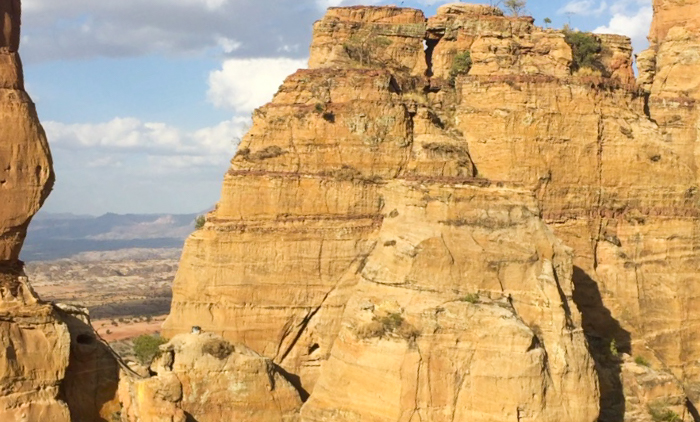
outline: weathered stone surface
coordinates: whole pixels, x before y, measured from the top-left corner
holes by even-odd
[[[121,405],[117,396],[117,392],[120,375],[120,363],[114,351],[97,336],[90,323],[87,310],[68,305],[56,304],[57,312],[60,319],[67,327],[70,334],[70,355],[64,378],[61,384],[61,397],[67,404],[71,414],[71,420],[90,421],[111,421],[116,419],[120,413]]]
[[[625,355],[621,375],[624,390],[625,402],[625,421],[634,422],[652,422],[664,419],[664,413],[666,420],[673,420],[673,415],[680,418],[675,420],[694,420],[686,405],[686,394],[677,379],[666,370],[658,371],[654,368],[662,364],[655,359],[648,360],[639,354],[635,359]]]
[[[0,3],[0,203],[0,317],[0,416],[0,420],[15,421],[28,421],[49,420],[61,422],[70,420],[69,409],[65,402],[59,399],[61,383],[65,375],[70,353],[70,336],[67,326],[60,319],[53,307],[39,301],[29,285],[18,258],[28,224],[47,196],[53,181],[51,159],[44,133],[40,125],[32,102],[24,90],[21,63],[18,53],[20,21],[20,1],[8,0]]]
[[[298,391],[285,379],[270,359],[261,356],[244,346],[231,344],[219,336],[209,333],[179,335],[161,347],[161,354],[150,367],[155,376],[142,380],[122,379],[120,398],[125,405],[122,414],[124,421],[172,422],[194,420],[201,422],[217,422],[226,420],[256,422],[293,422],[298,420],[298,413],[301,403]]]
[[[441,186],[399,181],[386,185],[386,207],[396,215],[385,220],[378,235],[377,244],[363,268],[341,320],[341,328],[317,384],[302,411],[302,420],[315,421],[341,420],[360,421],[430,420],[435,421],[469,420],[492,421],[527,419],[542,421],[595,420],[598,415],[598,393],[594,369],[581,328],[577,328],[579,315],[571,310],[571,252],[555,239],[537,216],[535,204],[526,190],[464,186]]]
[[[37,302],[24,276],[12,274],[10,269],[2,269],[0,280],[5,287],[11,278],[16,287],[12,297],[7,290],[2,292],[0,309],[0,420],[30,422],[41,420],[70,421],[68,406],[58,399],[60,384],[65,374],[69,358],[70,335],[66,325],[59,320],[52,306]]]
[[[37,117],[34,105],[24,89],[21,61],[18,54],[20,21],[20,0],[8,0],[0,3],[0,202],[0,313],[0,421],[79,421],[83,422],[109,420],[120,408],[115,398],[119,368],[107,346],[97,341],[85,315],[76,309],[65,309],[41,302],[31,288],[18,258],[29,222],[41,206],[51,190],[54,178],[50,153],[44,132]]]
[[[656,1],[651,50],[639,55],[639,85],[635,84],[628,37],[597,35],[602,47],[594,72],[572,73],[572,51],[561,31],[537,28],[530,17],[506,17],[490,6],[447,4],[426,21],[416,10],[393,8],[334,8],[315,26],[310,67],[289,77],[271,103],[256,111],[253,124],[226,176],[218,208],[208,216],[206,226],[189,238],[175,284],[172,312],[164,328],[169,336],[198,325],[249,346],[300,377],[300,385],[310,397],[300,412],[303,420],[502,420],[506,419],[631,421],[651,418],[650,407],[663,400],[676,414],[700,399],[700,313],[695,305],[699,292],[698,109],[700,90],[697,20],[689,18],[698,1]],[[652,371],[620,358],[624,354],[655,356]],[[472,66],[454,71],[455,56],[469,51]],[[379,30],[388,39],[371,48],[366,48]]]
[[[653,0],[654,17],[649,34],[649,39],[652,45],[658,45],[664,42],[670,30],[675,27],[683,27],[694,32],[700,31],[700,3],[696,0]]]
[[[428,44],[431,49],[429,57],[432,65],[432,77],[449,79],[453,61],[457,53],[470,52],[473,64],[469,74],[474,75],[506,75],[519,74],[563,77],[570,74],[569,67],[571,63],[571,49],[566,43],[561,32],[543,30],[535,26],[531,17],[505,17],[499,9],[486,6],[455,3],[441,6],[438,10],[437,15],[428,19]]]
[[[426,23],[423,13],[419,10],[392,6],[374,7],[359,7],[330,8],[322,20],[315,23],[309,63],[309,68],[336,67],[374,67],[378,66],[401,69],[415,75],[422,75],[427,68],[423,47],[423,41]]]
[[[50,153],[44,132],[39,123],[33,103],[24,90],[21,62],[17,51],[19,46],[20,4],[19,0],[8,0],[0,4],[0,193],[3,203],[0,213],[0,261],[13,261],[17,259],[30,221],[50,192],[54,178]]]
[[[316,25],[310,69],[289,76],[271,103],[255,111],[252,130],[245,137],[225,179],[220,202],[203,227],[188,239],[175,283],[172,311],[163,328],[166,337],[189,331],[192,324],[249,346],[299,377],[303,394],[311,394],[301,416],[308,420],[411,420],[412,412],[428,420],[528,418],[539,420],[596,421],[600,401],[595,370],[580,324],[581,318],[573,303],[571,253],[544,227],[530,189],[475,177],[479,171],[467,142],[480,127],[462,127],[462,103],[468,101],[458,77],[455,88],[434,89],[417,63],[429,64],[428,74],[449,75],[452,58],[430,62],[422,49],[425,19],[414,11],[391,8],[335,8]],[[475,58],[485,83],[519,74],[531,64],[544,79],[567,75],[572,53],[561,34],[537,30],[530,19],[506,19],[494,10],[456,5],[440,9],[451,19],[463,19],[451,29],[459,40],[462,25],[473,39],[496,42],[516,26],[528,43],[521,64],[488,60],[488,43]],[[365,39],[383,20],[382,33],[399,34],[367,58],[345,54],[348,40]],[[377,338],[377,323],[390,317],[402,322]],[[562,60],[548,58],[552,42],[561,50]],[[490,10],[491,25],[483,29],[477,21]],[[439,22],[428,21],[430,37],[437,37]],[[416,36],[406,28],[407,23],[424,26]],[[382,51],[408,42],[402,50]]]

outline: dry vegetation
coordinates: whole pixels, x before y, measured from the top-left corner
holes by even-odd
[[[42,299],[87,307],[90,312],[92,324],[100,336],[109,342],[120,342],[115,348],[127,354],[131,346],[130,340],[141,335],[157,333],[169,310],[172,297],[172,283],[178,264],[177,258],[166,257],[162,259],[136,260],[132,259],[118,260],[64,260],[28,263],[26,267],[26,271],[33,286]]]

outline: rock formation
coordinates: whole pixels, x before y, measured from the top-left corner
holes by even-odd
[[[24,89],[21,61],[19,56],[20,0],[8,0],[0,3],[0,200],[2,204],[0,211],[0,421],[92,421],[105,420],[120,408],[115,394],[120,370],[109,349],[97,340],[82,310],[57,306],[42,302],[31,289],[18,256],[30,221],[50,192],[54,178],[49,148],[33,104]]]
[[[0,190],[3,200],[3,206],[0,210],[0,261],[10,265],[17,261],[29,222],[45,200],[52,187],[54,178],[50,153],[44,132],[40,124],[33,104],[24,89],[22,66],[18,51],[20,36],[20,0],[7,0],[0,5],[0,88],[2,89],[0,123]]]
[[[458,3],[441,6],[436,16],[426,19],[419,10],[391,7],[334,7],[315,25],[308,70],[300,70],[286,80],[271,103],[255,111],[254,122],[226,174],[220,202],[203,227],[188,239],[174,287],[172,310],[164,328],[167,335],[188,331],[192,323],[248,346],[298,377],[297,387],[306,401],[299,415],[307,421],[470,420],[606,421],[651,420],[655,405],[689,419],[700,396],[698,277],[698,115],[700,40],[699,0],[655,0],[650,50],[639,55],[640,77],[635,81],[629,38],[613,35],[585,36],[601,48],[587,70],[578,60],[575,37],[561,31],[537,28],[530,17],[507,17],[497,8]]]
[[[46,196],[52,179],[48,148],[30,102],[23,90],[17,49],[19,2],[2,3],[2,71],[5,93],[0,161],[7,158],[0,189],[12,205],[0,214],[3,366],[0,370],[0,420],[216,421],[225,418],[252,421],[608,421],[699,420],[695,405],[700,399],[700,310],[694,305],[700,293],[698,154],[700,78],[700,0],[655,0],[650,49],[638,56],[639,76],[635,81],[629,39],[612,35],[582,35],[535,27],[532,17],[507,17],[495,7],[457,3],[443,6],[428,20],[419,10],[391,7],[334,7],[315,25],[309,68],[289,76],[271,102],[254,112],[253,125],[231,163],[216,210],[187,241],[175,283],[172,309],[163,333],[172,338],[152,367],[138,375],[122,365],[122,378],[116,398],[118,362],[89,329],[81,310],[41,303],[31,291],[17,257],[28,221]],[[596,43],[600,52],[582,62],[576,42]],[[202,326],[204,333],[188,334],[193,325]]]
[[[261,356],[244,346],[231,344],[222,338],[210,333],[192,333],[177,335],[168,343],[161,347],[161,353],[151,365],[151,371],[157,375],[142,380],[122,382],[120,397],[124,406],[121,420],[159,422],[183,422],[194,420],[201,422],[239,421],[256,422],[276,421],[285,422],[297,422],[301,400],[297,391],[270,360]]]
[[[67,405],[58,399],[60,382],[64,376],[69,359],[70,335],[66,326],[59,321],[53,307],[39,303],[27,283],[18,257],[28,224],[47,196],[53,182],[51,159],[46,139],[35,112],[34,106],[24,89],[21,63],[18,52],[19,43],[20,11],[19,1],[4,1],[0,6],[0,85],[2,89],[0,105],[0,193],[3,205],[0,209],[0,362],[0,419],[10,421],[69,420]]]

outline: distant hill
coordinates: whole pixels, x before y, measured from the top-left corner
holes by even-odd
[[[194,229],[194,220],[198,214],[128,214],[124,215],[108,213],[98,217],[82,215],[45,213],[39,212],[30,225],[26,241],[22,250],[21,258],[26,261],[39,261],[66,258],[85,252],[99,252],[139,248],[143,249],[182,248],[184,240]]]

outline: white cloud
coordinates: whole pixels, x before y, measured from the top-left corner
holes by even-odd
[[[275,93],[286,77],[299,69],[307,66],[307,60],[283,58],[259,58],[257,59],[229,59],[224,62],[221,69],[211,72],[209,76],[209,85],[208,98],[216,107],[230,108],[240,114],[246,114],[270,101]]]
[[[600,15],[608,9],[608,5],[606,1],[599,2],[592,0],[576,0],[569,2],[563,7],[558,10],[557,13],[562,14],[571,14],[587,16],[593,15],[596,16]]]
[[[52,149],[57,177],[56,187],[47,204],[47,209],[54,212],[77,211],[98,214],[106,212],[197,212],[214,204],[218,197],[222,179],[239,140],[249,126],[250,119],[238,116],[213,126],[193,131],[186,131],[158,122],[144,122],[134,118],[116,118],[106,122],[94,124],[69,124],[48,121],[44,124]]]
[[[93,124],[67,124],[49,121],[44,123],[45,130],[53,148],[73,150],[90,149],[113,155],[117,153],[126,154],[143,154],[151,156],[219,157],[232,155],[236,144],[247,127],[249,119],[238,116],[212,127],[202,129],[192,132],[186,132],[160,122],[143,122],[135,118],[115,118],[108,122]]]
[[[76,0],[23,0],[23,57],[29,62],[97,57],[129,57],[155,53],[172,55],[201,54],[217,49],[240,57],[253,56],[275,56],[282,46],[309,45],[312,23],[322,15],[323,11],[314,0],[122,0],[115,1]],[[290,51],[289,55],[301,55],[300,51]]]
[[[116,167],[122,167],[124,163],[115,156],[111,155],[103,155],[87,162],[87,168],[95,168]]]
[[[626,35],[631,38],[635,51],[642,51],[648,44],[646,37],[650,27],[653,15],[653,10],[651,6],[644,6],[633,12],[620,12],[614,14],[607,25],[601,26],[592,31],[596,33],[613,33]]]
[[[222,49],[225,53],[231,53],[236,50],[237,50],[241,47],[241,43],[235,40],[225,37],[219,37],[217,41],[218,44]]]

